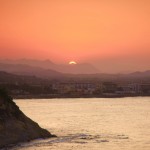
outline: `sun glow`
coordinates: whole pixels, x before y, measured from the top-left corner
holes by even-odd
[[[75,65],[78,64],[74,61],[71,61],[70,60],[69,65]]]

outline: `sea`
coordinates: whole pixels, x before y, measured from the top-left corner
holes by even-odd
[[[124,98],[73,98],[51,99],[22,99],[14,100],[15,102],[25,114],[33,120],[37,122],[41,127],[46,129],[53,134],[58,136],[55,138],[43,139],[39,139],[25,143],[21,143],[10,149],[15,150],[150,150],[150,97],[128,97]]]

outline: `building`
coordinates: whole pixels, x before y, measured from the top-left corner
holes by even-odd
[[[117,84],[110,82],[106,82],[102,83],[102,92],[105,93],[115,93],[117,90]]]
[[[74,83],[76,82],[71,83],[67,82],[69,83],[61,83],[53,84],[53,89],[57,90],[59,94],[93,94],[94,90],[95,92],[96,86],[94,83],[85,83],[87,82],[79,83]]]

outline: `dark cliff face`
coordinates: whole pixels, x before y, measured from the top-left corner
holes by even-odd
[[[16,143],[29,141],[34,139],[39,138],[53,137],[47,130],[43,129],[36,123],[22,113],[17,105],[13,102],[11,97],[9,97],[5,91],[0,89],[0,148],[13,144],[17,144]]]

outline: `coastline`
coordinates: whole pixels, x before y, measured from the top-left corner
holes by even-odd
[[[43,138],[49,138],[56,137],[56,136],[52,134],[47,130],[43,128],[40,127],[39,124],[34,121],[25,115],[21,110],[16,104],[13,100],[13,98],[8,95],[4,90],[0,89],[0,149],[2,148],[6,148],[6,149],[10,146],[16,145],[17,144],[21,142],[28,142],[35,139]]]
[[[11,95],[15,98],[13,99],[48,99],[63,98],[118,98],[133,97],[150,97],[150,94],[125,94],[127,95],[121,94],[114,94],[104,95],[106,94],[100,95],[57,95],[45,94],[41,94],[39,95]]]

